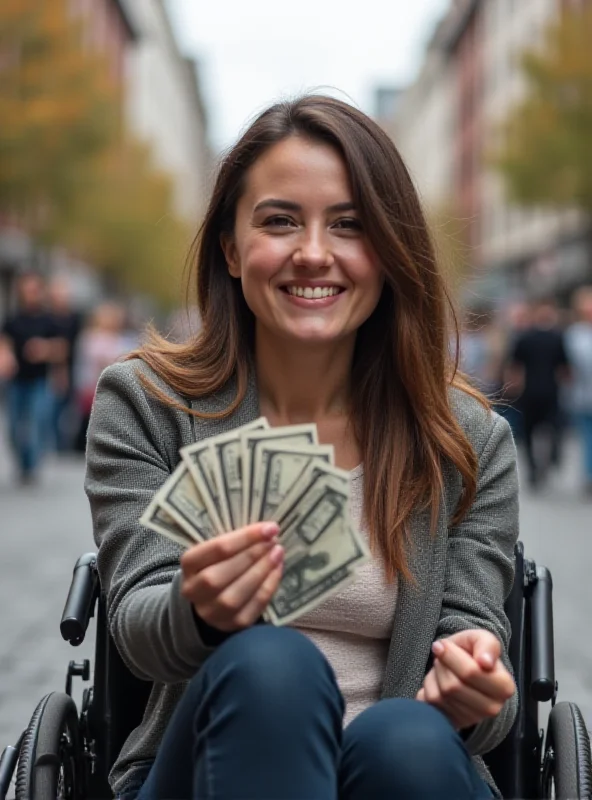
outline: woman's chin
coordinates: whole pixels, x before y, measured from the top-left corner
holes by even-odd
[[[279,336],[287,346],[302,347],[311,347],[333,346],[340,342],[348,339],[349,337],[337,333],[333,330],[313,328],[305,329],[286,329],[281,332],[278,331]]]

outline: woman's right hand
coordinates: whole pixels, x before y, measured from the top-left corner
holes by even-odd
[[[274,522],[264,522],[250,525],[197,544],[184,552],[181,558],[182,579],[181,592],[192,604],[198,616],[207,624],[223,632],[231,632],[250,627],[259,619],[278,587],[282,576],[284,550],[277,542],[279,527]]]

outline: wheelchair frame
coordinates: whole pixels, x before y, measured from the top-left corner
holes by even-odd
[[[547,796],[545,786],[553,770],[553,748],[544,748],[544,731],[539,728],[538,703],[550,701],[554,706],[558,688],[555,682],[551,575],[548,570],[525,558],[522,542],[515,549],[516,567],[514,584],[505,606],[512,632],[509,653],[519,693],[519,710],[511,731],[499,746],[484,757],[504,798],[539,798]],[[101,594],[95,554],[90,552],[80,557],[76,563],[60,626],[61,636],[75,647],[84,640],[91,616],[97,615],[95,660],[92,686],[84,689],[79,718],[82,747],[79,770],[84,779],[80,795],[86,800],[98,800],[112,795],[108,782],[108,774],[128,735],[142,721],[152,684],[135,677],[124,664],[108,631],[105,597]],[[6,747],[0,758],[0,800],[4,800],[18,761],[23,736],[15,747]],[[71,697],[73,677],[90,680],[90,661],[69,661],[65,691]]]

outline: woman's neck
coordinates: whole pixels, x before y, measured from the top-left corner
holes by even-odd
[[[327,346],[297,346],[264,334],[256,336],[255,361],[261,410],[274,425],[293,424],[318,421],[329,418],[348,416],[351,396],[351,372],[355,342],[331,344]]]

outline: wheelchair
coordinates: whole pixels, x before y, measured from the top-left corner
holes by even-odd
[[[80,711],[72,698],[72,680],[79,677],[87,683],[91,677],[90,660],[68,663],[65,692],[51,692],[38,703],[29,724],[16,745],[5,748],[0,759],[0,800],[5,799],[16,770],[15,800],[102,800],[113,796],[106,778],[125,740],[142,719],[152,685],[133,676],[123,662],[108,632],[105,599],[101,592],[94,553],[83,555],[76,564],[60,627],[62,637],[75,647],[84,640],[90,618],[97,613],[95,664],[92,685],[84,689]],[[485,759],[504,798],[556,798],[560,800],[592,797],[592,765],[589,735],[579,708],[571,702],[556,702],[558,688],[554,675],[554,655],[551,576],[548,570],[525,558],[521,542],[516,547],[516,577],[505,607],[512,629],[509,654],[514,670],[520,700],[518,715],[509,734]],[[539,726],[539,703],[552,702],[546,733]]]

